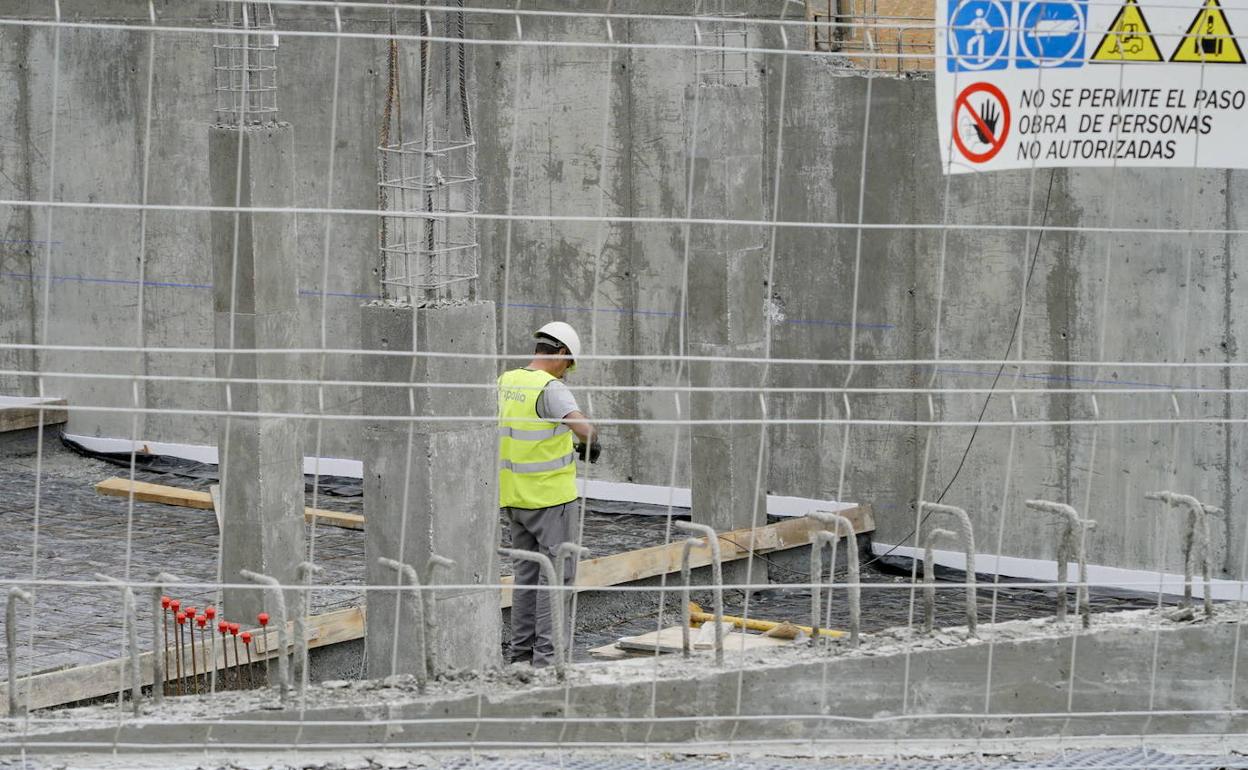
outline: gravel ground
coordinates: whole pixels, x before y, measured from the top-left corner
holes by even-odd
[[[45,440],[36,477],[37,450],[33,432],[7,435],[0,444],[0,514],[8,525],[0,528],[0,551],[9,555],[0,562],[0,578],[96,582],[98,573],[145,580],[161,569],[192,581],[215,581],[217,568],[217,528],[211,511],[137,502],[130,516],[128,499],[95,494],[95,482],[129,472],[112,464],[73,453],[54,440]],[[33,614],[19,613],[20,673],[91,663],[118,657],[124,652],[119,596],[97,586],[45,585],[36,594]],[[359,603],[363,571],[363,534],[357,531],[322,526],[315,529],[315,561],[326,570],[320,580],[338,588],[312,595],[313,611],[322,612]],[[871,561],[863,571],[862,581],[879,585],[862,591],[863,631],[909,624],[912,614],[908,560]],[[588,648],[610,643],[620,636],[654,631],[660,623],[657,592],[631,596],[612,612],[578,611],[576,657],[586,660]],[[595,557],[664,543],[668,527],[665,517],[598,512],[592,502],[584,523],[584,542]],[[980,621],[1004,620],[1039,617],[1053,612],[1054,592],[1001,586],[981,586]],[[809,617],[810,591],[779,587],[750,597],[749,616],[806,623]],[[937,593],[937,625],[964,625],[964,591],[948,584]],[[137,480],[202,490],[213,480],[143,471],[136,472]],[[1094,611],[1156,606],[1156,598],[1093,595]],[[362,513],[361,497],[318,495],[317,507]],[[832,603],[832,627],[846,628],[849,614],[839,589]],[[772,564],[772,582],[807,582],[807,575]],[[745,596],[730,590],[725,597],[728,614],[744,614]],[[675,624],[678,592],[670,590],[663,625]],[[178,597],[199,607],[215,600],[210,591]],[[147,628],[148,601],[139,599],[140,628]],[[710,592],[695,592],[694,599],[710,609]],[[506,545],[510,535],[506,525],[500,527]],[[962,581],[961,575],[945,575],[946,580]],[[916,604],[913,617],[919,621],[922,612]],[[581,599],[587,606],[600,597]]]

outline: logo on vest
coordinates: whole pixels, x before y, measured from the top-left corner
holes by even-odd
[[[521,390],[512,388],[504,388],[502,391],[502,398],[507,401],[513,401],[521,403],[527,402],[527,396],[528,394]]]

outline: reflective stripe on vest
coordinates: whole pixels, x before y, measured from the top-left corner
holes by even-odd
[[[537,413],[537,402],[544,388],[554,377],[546,372],[517,369],[506,372],[499,377],[499,501],[501,507],[536,509],[561,505],[577,498],[575,458],[572,433],[569,427],[559,422],[541,419]]]
[[[516,463],[506,460],[500,460],[500,468],[509,470],[518,474],[525,474],[538,473],[558,470],[572,463],[574,458],[574,453],[569,453],[562,457],[551,461],[524,463]]]
[[[499,426],[499,436],[507,436],[515,440],[524,441],[538,441],[550,438],[571,431],[570,427],[565,424],[561,424],[557,427],[552,429],[528,429],[516,428],[505,426]]]

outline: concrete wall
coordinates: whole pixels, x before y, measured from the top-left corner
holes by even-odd
[[[931,81],[850,75],[825,56],[752,59],[748,82],[765,93],[764,219],[771,217],[777,133],[782,128],[778,218],[846,227],[776,229],[774,285],[757,287],[778,358],[845,359],[852,354],[858,359],[1024,359],[1217,362],[1237,360],[1244,281],[1234,262],[1248,251],[1244,236],[1100,232],[1090,228],[1245,228],[1243,172],[1107,170],[1005,173],[948,179],[939,174]],[[1095,563],[1179,570],[1177,516],[1141,499],[1155,487],[1187,491],[1233,512],[1214,523],[1219,576],[1240,576],[1244,526],[1233,513],[1245,492],[1244,453],[1239,427],[1142,425],[923,428],[784,424],[772,427],[769,492],[871,502],[885,543],[908,536],[920,494],[969,508],[985,551],[1051,558],[1055,527],[1020,506],[1030,496],[1070,501],[1099,521],[1088,550]],[[695,57],[685,50],[472,46],[484,212],[659,217],[684,216]],[[145,345],[207,347],[211,340],[207,214],[152,212],[146,218],[147,286],[141,309],[137,304],[138,213],[0,206],[4,259],[0,340],[133,345],[141,311]],[[684,228],[679,225],[533,221],[483,221],[481,297],[498,303],[500,351],[525,353],[533,326],[555,315],[573,322],[599,354],[678,354],[682,340]],[[54,195],[64,201],[135,202],[140,196],[148,36],[143,32],[62,30]],[[280,51],[283,117],[297,127],[297,206],[375,207],[374,152],[384,78],[383,44],[343,38],[333,192],[327,191],[333,40],[287,36]],[[1243,399],[1218,393],[1170,396],[1162,386],[1239,387],[1238,379],[1217,370],[1055,366],[1003,371],[998,386],[1032,392],[991,398],[985,420],[1092,418],[1154,420],[1172,415],[1244,418]],[[157,35],[150,202],[206,204],[206,126],[212,104],[208,43],[201,35]],[[375,293],[375,221],[366,217],[299,219],[301,343],[320,344],[323,287],[329,347],[355,348],[361,298]],[[0,26],[0,96],[17,106],[0,139],[0,195],[18,200],[48,198],[53,32],[46,28]],[[688,485],[688,433],[666,424],[607,426],[605,459],[590,473],[613,480]],[[769,375],[778,387],[990,387],[998,370],[990,365],[855,367],[776,364]],[[929,401],[919,394],[849,395],[853,418],[976,421],[984,394],[943,394]],[[689,415],[687,399],[656,390],[581,392],[582,404],[599,417],[666,421]],[[586,364],[572,384],[662,387],[688,381],[672,362],[621,361]],[[2,352],[3,368],[133,372],[133,356]],[[846,416],[839,393],[788,393],[769,396],[769,414],[778,419],[819,420]],[[137,434],[149,439],[209,443],[211,420],[151,413],[138,420]],[[525,40],[606,40],[602,20],[524,17]],[[152,382],[139,392],[142,405],[157,409],[213,408],[211,386]],[[131,384],[49,378],[45,386],[81,405],[128,405]],[[613,24],[615,40],[688,45],[693,31],[682,23],[636,19]],[[75,412],[70,432],[124,437],[132,431],[130,414]],[[151,374],[210,375],[208,355],[152,355],[138,364]],[[65,3],[67,13],[146,21],[146,3]],[[340,423],[323,433],[321,455],[359,457],[357,423]],[[471,17],[472,37],[504,41],[517,35],[513,17]],[[1066,392],[1097,383],[1136,383],[1159,392],[1125,397]],[[293,29],[329,29],[326,13],[300,8],[281,17]],[[326,389],[327,409],[359,413],[355,388]],[[46,243],[47,217],[52,216],[49,327],[42,327],[44,282]],[[206,5],[163,9],[161,19],[203,25]],[[358,367],[350,356],[329,356],[326,378],[352,378]],[[384,32],[384,20],[352,17],[348,30]],[[0,374],[4,392],[30,392],[32,382]],[[975,226],[1050,225],[1044,235]],[[777,44],[771,33],[751,33],[749,43]],[[1025,298],[1021,331],[1010,345],[1016,315]],[[320,357],[308,357],[304,372],[318,374]],[[5,2],[5,15],[25,13],[21,3]],[[946,232],[908,226],[958,224]],[[896,227],[858,231],[856,222]],[[327,223],[329,260],[322,283]]]

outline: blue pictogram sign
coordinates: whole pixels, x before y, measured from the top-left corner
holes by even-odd
[[[949,1],[947,67],[948,71],[980,71],[1004,69],[1008,66],[1010,58],[1011,22],[1013,4],[1012,0],[963,0],[957,2]]]
[[[1021,5],[1017,34],[1017,51],[1016,62],[1019,69],[1082,67],[1085,63],[1084,52],[1087,22],[1086,0],[1039,0]]]

